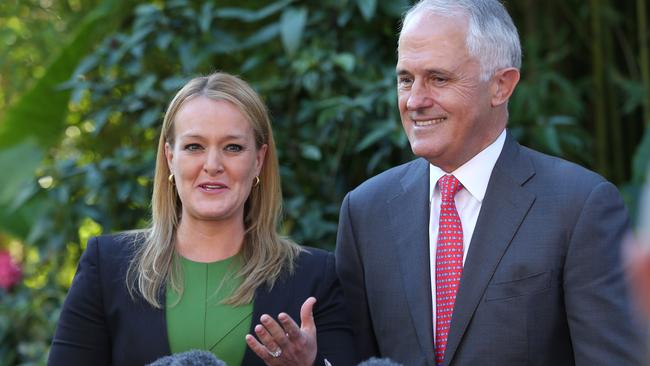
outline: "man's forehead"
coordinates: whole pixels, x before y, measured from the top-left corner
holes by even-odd
[[[448,24],[452,24],[460,29],[465,30],[468,28],[469,23],[469,19],[468,15],[460,11],[447,13],[437,13],[427,9],[423,9],[406,17],[401,29],[399,38],[401,39],[403,34],[413,29],[419,29],[424,26],[428,26]]]

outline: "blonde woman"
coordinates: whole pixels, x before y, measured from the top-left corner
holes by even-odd
[[[206,349],[230,365],[348,365],[356,363],[351,332],[345,313],[341,290],[335,273],[333,255],[319,250],[302,248],[276,231],[281,208],[281,188],[275,147],[266,106],[250,86],[238,78],[222,72],[190,80],[171,101],[164,120],[158,147],[152,205],[152,224],[147,230],[91,239],[82,257],[74,280],[63,307],[49,357],[49,365],[144,365],[168,354],[194,349]]]

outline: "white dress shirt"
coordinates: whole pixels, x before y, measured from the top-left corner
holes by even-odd
[[[458,179],[464,187],[455,194],[455,203],[460,218],[463,231],[463,264],[464,264],[480,210],[491,174],[505,142],[506,133],[505,129],[494,142],[457,169],[450,173]],[[438,180],[447,173],[438,167],[430,164],[430,211],[429,230],[431,281],[433,312],[433,332],[435,340],[436,289],[435,274],[436,252],[441,201],[441,194],[437,184]]]

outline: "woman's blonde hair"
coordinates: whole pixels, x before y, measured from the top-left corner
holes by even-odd
[[[267,109],[259,96],[246,82],[235,76],[220,72],[209,75],[192,79],[173,98],[165,115],[158,145],[153,189],[151,226],[133,239],[138,245],[127,272],[127,286],[132,297],[137,291],[152,307],[161,308],[160,296],[167,283],[179,294],[183,292],[181,268],[174,259],[175,249],[174,240],[180,219],[182,204],[174,186],[168,179],[170,172],[164,150],[165,143],[174,144],[174,120],[178,112],[186,102],[197,96],[203,96],[213,100],[230,102],[244,115],[252,127],[257,149],[266,143],[268,147],[259,177],[259,183],[254,186],[245,204],[244,217],[245,236],[241,252],[242,266],[234,276],[242,279],[242,283],[224,303],[235,305],[250,303],[257,288],[265,284],[270,288],[284,271],[292,273],[295,258],[302,249],[288,238],[281,237],[277,232],[278,221],[281,213],[282,195],[276,150]]]

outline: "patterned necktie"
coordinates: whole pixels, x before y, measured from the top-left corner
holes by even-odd
[[[441,203],[436,253],[435,277],[436,287],[436,315],[435,356],[437,364],[442,364],[444,357],[455,300],[463,267],[463,234],[461,222],[455,205],[454,196],[463,187],[453,175],[445,175],[437,182],[441,193]]]

